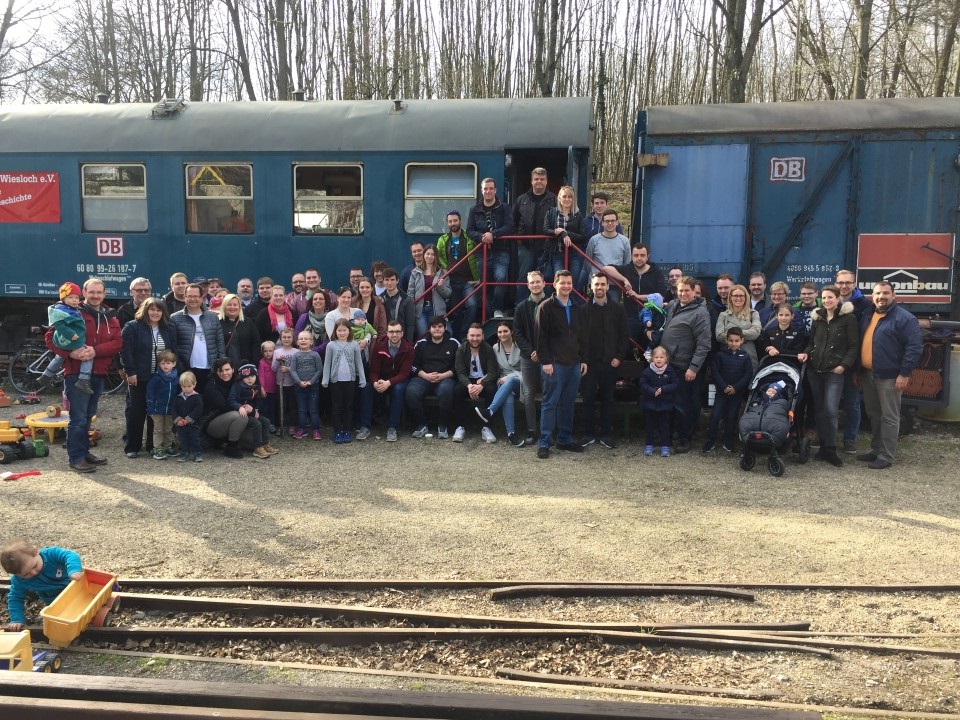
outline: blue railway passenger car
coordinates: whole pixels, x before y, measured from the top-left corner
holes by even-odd
[[[652,257],[660,264],[678,264],[691,274],[710,278],[727,271],[743,281],[754,271],[763,271],[769,280],[785,280],[795,296],[802,281],[830,282],[839,268],[855,269],[861,289],[868,294],[877,279],[893,281],[899,300],[911,303],[914,311],[958,314],[955,278],[956,238],[960,200],[960,97],[844,101],[667,107],[649,108],[639,113],[635,136],[636,168],[633,183],[633,239],[649,243]]]
[[[496,178],[500,192],[509,202],[528,189],[530,169],[546,167],[553,190],[565,183],[576,187],[580,204],[585,207],[593,129],[590,98],[540,99],[191,103],[0,106],[0,352],[13,350],[23,338],[24,326],[45,320],[45,307],[65,279],[104,278],[109,299],[124,300],[133,277],[149,276],[156,292],[164,292],[171,272],[221,277],[232,290],[238,278],[269,275],[285,285],[293,271],[316,265],[327,287],[345,284],[351,265],[367,268],[378,258],[402,267],[408,263],[411,240],[434,241],[445,229],[445,214],[453,208],[465,213],[476,200],[481,178]]]

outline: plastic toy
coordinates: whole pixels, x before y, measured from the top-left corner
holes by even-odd
[[[50,673],[60,671],[62,664],[62,658],[59,652],[52,650],[44,650],[32,651],[29,629],[14,633],[4,632],[0,634],[0,670]]]
[[[92,621],[95,626],[103,625],[107,614],[114,605],[113,593],[116,585],[116,575],[91,569],[84,569],[82,579],[71,581],[51,604],[41,610],[40,615],[43,620],[44,633],[51,644],[57,647],[67,647]]]
[[[23,434],[19,428],[11,427],[10,421],[0,421],[0,464],[7,464],[15,460],[30,459],[37,457],[47,457],[48,449],[46,443],[42,441],[24,439]]]

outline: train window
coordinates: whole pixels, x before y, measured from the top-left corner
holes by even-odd
[[[193,233],[215,233],[248,234],[254,232],[252,166],[248,164],[187,164],[185,168],[186,184],[186,231]]]
[[[294,165],[293,231],[298,234],[361,234],[364,226],[363,207],[363,167],[358,164],[298,164]]]
[[[145,166],[141,164],[86,164],[81,166],[82,188],[82,216],[83,230],[89,232],[145,232],[148,226],[147,200],[145,176]]]
[[[427,233],[436,235],[447,231],[446,216],[453,209],[459,210],[464,219],[475,203],[477,195],[477,169],[474,163],[407,163],[405,171],[404,230],[409,233]]]

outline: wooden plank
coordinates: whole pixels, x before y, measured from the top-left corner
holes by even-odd
[[[232,611],[252,617],[281,613],[288,615],[311,617],[341,617],[365,620],[407,620],[420,624],[489,627],[563,628],[641,632],[658,629],[693,628],[776,630],[789,629],[810,623],[729,623],[725,624],[653,623],[598,623],[489,616],[461,615],[413,610],[362,606],[314,604],[283,601],[269,601],[120,592],[115,594],[123,603],[124,609],[159,609],[189,612]]]
[[[402,690],[333,688],[285,686],[280,691],[276,686],[93,676],[17,673],[0,673],[0,695],[102,702],[128,702],[168,705],[173,704],[203,707],[299,712],[305,711],[413,718],[448,718],[459,720],[730,720],[812,720],[820,716],[816,713],[780,710],[646,704],[591,700],[453,693],[426,693]]]
[[[598,638],[608,643],[750,651],[789,651],[831,657],[830,651],[797,644],[779,643],[775,640],[737,639],[610,631],[532,628],[528,629],[390,628],[261,628],[256,627],[234,628],[129,627],[88,628],[81,637],[100,642],[106,641],[123,642],[141,639],[162,637],[194,642],[213,639],[244,640],[254,638],[271,640],[296,639],[338,646],[361,645],[372,643],[392,643],[410,640],[425,642],[435,640],[512,640],[528,638],[536,639]]]
[[[226,578],[121,578],[121,586],[127,589],[146,588],[182,589],[186,588],[237,587],[275,589],[294,589],[304,591],[339,590],[350,591],[373,590],[454,590],[503,588],[520,585],[570,585],[577,581],[558,582],[549,580],[423,580],[399,579],[354,579]],[[908,592],[960,592],[960,584],[827,584],[805,583],[715,582],[688,582],[672,581],[667,583],[608,581],[592,581],[583,583],[590,586],[619,585],[646,587],[668,585],[687,588],[706,587],[782,591],[841,591],[875,593]],[[9,585],[0,581],[0,593],[6,593]]]
[[[791,636],[771,635],[747,632],[728,632],[697,630],[682,630],[669,631],[671,636],[683,636],[711,638],[744,639],[779,642],[787,645],[800,644],[810,647],[814,647],[845,650],[858,650],[882,654],[915,654],[954,659],[960,659],[960,650],[952,649],[919,647],[915,646],[889,645],[870,643],[859,643],[840,640],[818,639],[806,637],[800,638]]]
[[[363,720],[374,716],[323,713],[306,711],[302,712],[273,711],[261,709],[252,710],[137,703],[107,702],[84,700],[67,700],[5,697],[0,705],[0,720],[143,720],[147,719],[168,720],[205,720],[209,719],[224,720]],[[409,718],[394,718],[391,720],[414,720]]]
[[[771,691],[754,691],[735,688],[716,688],[665,684],[573,675],[564,675],[530,672],[507,668],[497,668],[494,673],[497,677],[536,682],[543,682],[566,685],[585,685],[599,687],[612,687],[657,692],[714,695],[745,699],[774,699],[782,697],[782,693]]]
[[[495,601],[506,599],[525,598],[547,595],[561,597],[600,596],[647,596],[680,595],[709,596],[752,601],[756,599],[754,593],[726,588],[712,587],[692,587],[676,585],[644,586],[629,584],[612,585],[570,584],[563,585],[551,584],[523,585],[499,588],[491,591],[490,598]]]

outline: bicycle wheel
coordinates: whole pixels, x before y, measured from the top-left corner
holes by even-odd
[[[39,346],[24,346],[11,358],[8,370],[8,379],[15,390],[19,393],[23,394],[39,392],[43,389],[40,377],[52,358],[52,354],[46,348]]]
[[[125,387],[126,383],[124,378],[121,374],[121,369],[119,356],[115,356],[112,361],[105,380],[104,387],[104,394],[113,394]]]

